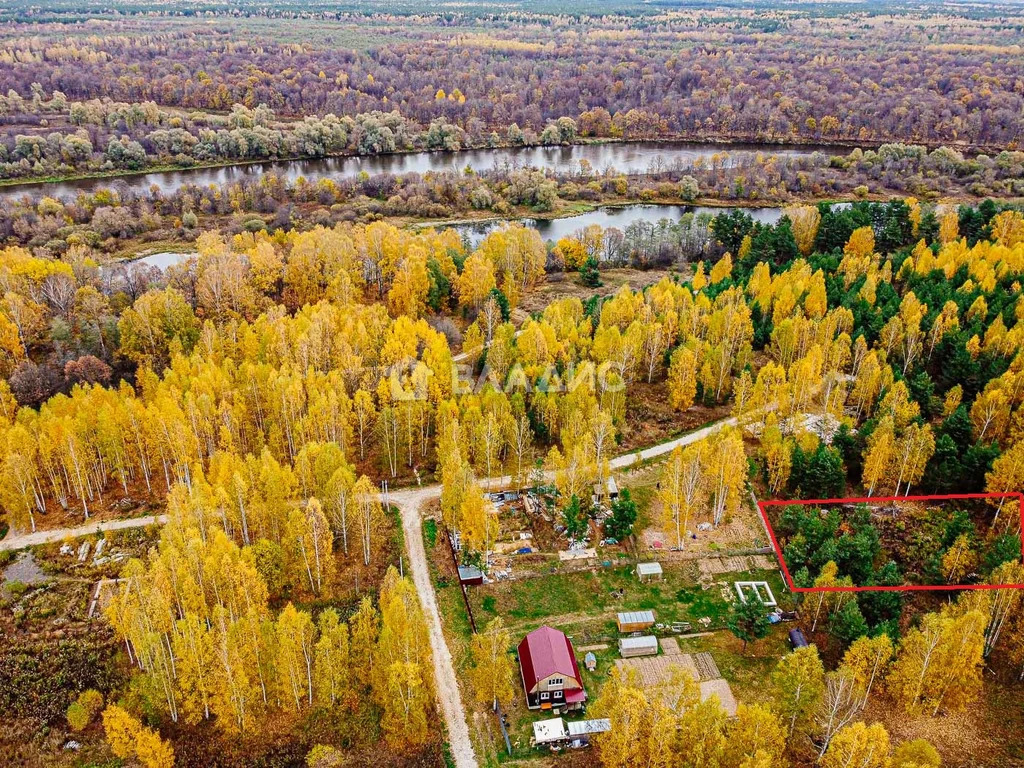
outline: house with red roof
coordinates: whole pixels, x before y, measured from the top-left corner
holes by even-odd
[[[556,709],[563,710],[581,709],[586,699],[586,694],[572,644],[563,632],[544,626],[526,635],[517,648],[523,685],[529,709],[540,710]]]

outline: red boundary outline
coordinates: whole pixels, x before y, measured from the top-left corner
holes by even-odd
[[[894,501],[925,501],[967,499],[1013,498],[1019,502],[1022,527],[1024,527],[1024,493],[1019,492],[997,493],[954,494],[896,497],[868,497],[825,499],[757,501],[758,509],[767,530],[789,590],[796,593],[832,592],[895,591],[942,591],[965,590],[1024,589],[1024,584],[922,585],[884,586],[817,587],[796,587],[784,559],[773,528],[766,509],[772,506],[814,505],[887,502]],[[1022,559],[1024,559],[1024,541],[1022,541]]]

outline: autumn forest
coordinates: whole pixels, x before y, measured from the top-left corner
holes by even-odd
[[[1018,5],[589,2],[571,10],[552,0],[443,6],[341,2],[90,4],[56,0],[0,8],[0,756],[14,766],[549,766],[702,768],[1015,766],[1024,725],[1024,297],[1024,18]],[[553,633],[568,649],[530,644]]]

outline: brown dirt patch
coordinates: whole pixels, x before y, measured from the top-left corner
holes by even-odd
[[[630,385],[628,392],[625,424],[618,452],[623,453],[650,446],[706,425],[729,415],[730,405],[711,406],[695,405],[683,413],[673,410],[669,403],[667,385],[664,380],[655,379],[650,385],[643,381],[637,381]]]
[[[574,273],[554,273],[547,275],[545,281],[531,290],[513,314],[512,319],[517,326],[533,312],[542,312],[551,302],[568,297],[575,297],[585,301],[594,295],[605,297],[614,294],[623,285],[628,283],[634,291],[656,283],[669,275],[669,271],[660,269],[642,270],[627,268],[614,268],[600,271],[603,286],[592,288],[583,285],[579,275]]]

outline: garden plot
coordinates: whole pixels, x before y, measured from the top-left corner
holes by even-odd
[[[752,555],[750,556],[710,557],[701,559],[698,564],[702,578],[712,579],[723,574],[756,570],[773,570],[777,563],[767,555]]]
[[[623,673],[631,669],[636,670],[641,684],[644,688],[652,688],[669,682],[675,670],[682,669],[691,675],[699,684],[702,702],[717,695],[723,710],[729,716],[735,716],[737,709],[737,702],[727,681],[719,677],[712,679],[702,679],[701,671],[718,673],[717,667],[712,660],[701,659],[700,665],[693,655],[686,653],[676,653],[657,656],[625,659],[617,659],[614,664]],[[705,657],[711,654],[700,654]]]

